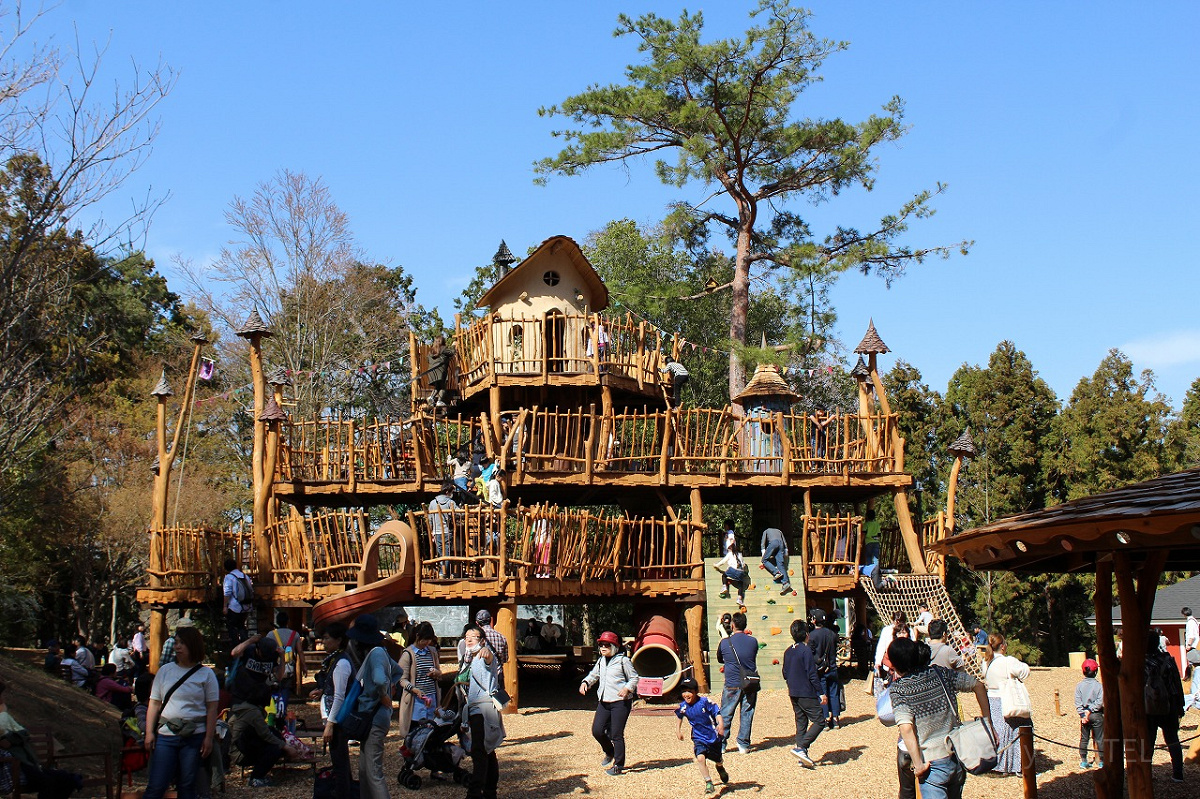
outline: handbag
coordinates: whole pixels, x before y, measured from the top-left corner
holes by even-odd
[[[878,720],[885,726],[894,726],[896,722],[890,690],[890,686],[881,692],[876,701],[876,710]]]
[[[741,674],[741,682],[739,689],[744,692],[757,692],[761,687],[761,678],[757,670],[745,667],[741,662],[736,651],[731,641],[730,646],[730,650],[733,654],[736,662],[738,663]]]
[[[1031,718],[1032,707],[1031,698],[1023,683],[1013,676],[1009,676],[1000,686],[999,690],[1001,701],[1002,716],[1006,719],[1027,719]]]
[[[969,773],[977,775],[992,771],[998,763],[998,757],[993,736],[988,724],[979,717],[970,722],[956,726],[947,734],[947,740],[953,749],[955,755]],[[952,711],[956,707],[940,674],[938,678],[949,706]]]

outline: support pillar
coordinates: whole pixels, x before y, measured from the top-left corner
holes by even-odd
[[[495,621],[495,629],[509,642],[509,661],[504,668],[504,686],[511,699],[504,712],[515,714],[519,709],[519,691],[517,649],[517,606],[515,602],[506,602],[498,606]]]
[[[687,633],[687,654],[693,668],[692,674],[699,686],[700,694],[707,694],[710,686],[706,667],[703,661],[703,649],[702,642],[704,605],[699,603],[685,605],[684,614]]]
[[[148,629],[149,641],[149,670],[156,673],[160,665],[160,660],[163,646],[168,635],[166,616],[166,608],[159,606],[151,607]]]
[[[1097,799],[1121,799],[1124,793],[1123,723],[1119,709],[1121,705],[1121,693],[1119,681],[1121,662],[1116,656],[1112,615],[1113,569],[1112,560],[1110,556],[1097,561],[1094,597],[1094,608],[1096,615],[1097,657],[1100,667],[1100,678],[1104,693],[1115,712],[1105,714],[1103,737],[1105,750],[1101,754],[1105,766],[1093,775]]]

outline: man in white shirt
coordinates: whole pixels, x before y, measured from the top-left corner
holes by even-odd
[[[930,610],[927,604],[923,603],[918,605],[918,616],[914,622],[913,626],[922,639],[930,637],[929,625],[934,619],[933,615]]]
[[[76,645],[75,660],[86,669],[93,670],[97,667],[94,655],[87,645],[86,637],[79,636],[75,639]]]
[[[1190,607],[1184,607],[1181,614],[1185,617],[1184,664],[1185,669],[1191,668],[1191,690],[1189,695],[1185,697],[1184,708],[1185,713],[1190,708],[1200,709],[1200,623],[1195,616]]]

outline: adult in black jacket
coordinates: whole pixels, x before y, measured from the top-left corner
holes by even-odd
[[[827,701],[823,688],[823,682],[818,675],[813,654],[807,642],[809,635],[806,623],[796,618],[789,629],[795,643],[784,652],[782,671],[788,687],[788,691],[795,715],[796,727],[796,746],[790,751],[805,767],[812,768],[816,765],[808,753],[809,748],[825,727],[822,707]]]
[[[831,730],[840,727],[840,714],[844,704],[837,664],[838,634],[834,626],[836,622],[832,616],[828,616],[820,609],[814,609],[810,615],[811,622],[814,626],[809,635],[808,643],[813,652],[817,673],[823,684],[823,694],[829,698],[823,710],[823,717]]]
[[[1172,763],[1172,781],[1183,782],[1182,749],[1178,733],[1180,720],[1184,714],[1184,694],[1178,666],[1174,658],[1161,650],[1158,630],[1151,630],[1148,641],[1145,662],[1146,689],[1145,693],[1147,733],[1144,743],[1148,750],[1144,753],[1147,758],[1152,756],[1159,729],[1161,729]]]

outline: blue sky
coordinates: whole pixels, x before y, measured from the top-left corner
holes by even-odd
[[[905,98],[911,133],[897,145],[882,149],[876,191],[849,193],[820,208],[803,208],[819,233],[836,222],[866,227],[921,189],[948,183],[934,219],[914,224],[907,240],[916,247],[975,239],[971,255],[914,267],[888,290],[879,279],[847,274],[834,292],[841,338],[853,346],[871,318],[895,356],[915,364],[938,391],[961,363],[984,363],[999,341],[1012,339],[1062,398],[1116,346],[1156,374],[1159,388],[1178,405],[1200,369],[1200,337],[1191,239],[1197,231],[1197,157],[1200,5],[1189,3],[999,3],[812,2],[814,32],[851,43],[824,66],[825,81],[802,95],[801,114],[862,120],[895,94]],[[154,190],[172,193],[148,232],[147,249],[177,288],[169,263],[176,254],[203,265],[233,236],[222,217],[230,201],[284,168],[323,177],[371,258],[403,267],[417,278],[419,300],[452,316],[451,299],[505,238],[516,254],[554,234],[583,238],[613,218],[655,223],[673,198],[700,194],[661,186],[646,163],[533,185],[532,161],[557,151],[549,132],[563,122],[538,118],[536,111],[594,83],[618,82],[637,55],[633,41],[611,37],[617,13],[676,15],[682,6],[649,0],[432,4],[276,2],[149,3],[67,0],[50,13],[47,28],[64,43],[109,40],[109,62],[119,76],[132,58],[145,65],[161,58],[180,72],[178,86],[161,107],[162,131],[151,159],[112,202]],[[710,36],[740,35],[753,2],[725,0],[687,6],[704,11]]]

